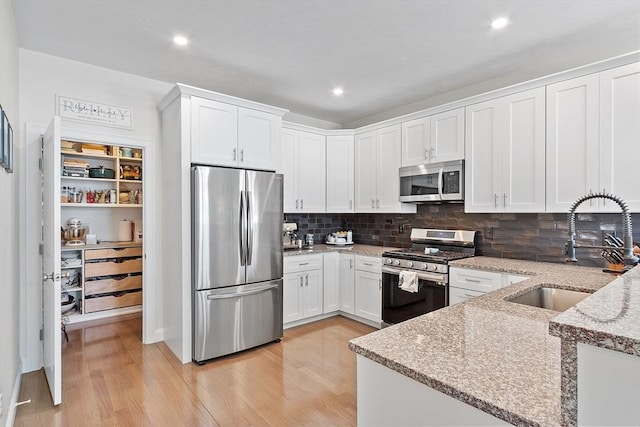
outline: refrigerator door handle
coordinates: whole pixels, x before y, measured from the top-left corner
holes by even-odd
[[[252,206],[251,201],[252,195],[251,191],[246,191],[246,197],[245,195],[247,214],[246,212],[247,236],[246,259],[246,265],[252,265],[253,240],[253,229],[252,210]]]
[[[240,214],[239,229],[239,239],[240,261],[240,265],[245,267],[246,263],[246,254],[244,244],[246,232],[245,211],[245,192],[241,190],[240,195],[240,209],[239,216]]]
[[[233,298],[238,298],[243,297],[249,295],[261,293],[267,290],[273,289],[278,287],[277,283],[255,289],[253,289],[248,291],[235,293],[217,294],[210,294],[206,296],[207,300],[213,300]]]

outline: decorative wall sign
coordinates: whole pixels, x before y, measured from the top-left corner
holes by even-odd
[[[116,106],[94,102],[81,100],[60,96],[58,96],[56,105],[57,113],[61,118],[107,126],[132,129],[132,112],[130,108]]]

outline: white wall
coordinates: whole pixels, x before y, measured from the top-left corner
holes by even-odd
[[[20,171],[23,167],[20,163],[20,155],[19,96],[18,88],[19,78],[18,41],[11,1],[0,1],[0,102],[6,112],[14,131],[14,169],[16,173],[8,174],[4,169],[0,170],[0,290],[0,346],[0,392],[2,396],[2,415],[0,419],[0,425],[9,425],[15,413],[13,404],[17,398],[20,370],[19,347],[19,308],[20,294],[19,281],[20,277],[19,262],[19,230],[22,225],[19,219],[19,199]]]
[[[156,189],[162,189],[161,158],[161,130],[160,115],[155,105],[172,89],[173,84],[145,78],[27,50],[20,49],[20,117],[23,128],[29,123],[31,129],[48,126],[55,113],[55,95],[132,108],[132,130],[113,128],[73,122],[63,123],[63,129],[68,128],[151,140],[155,150],[154,160],[156,173],[153,178]],[[24,373],[42,367],[42,346],[39,340],[39,330],[41,326],[41,272],[38,248],[40,237],[40,217],[39,213],[40,183],[38,165],[39,141],[32,131],[24,143],[26,163],[23,169],[24,185],[21,192],[24,196],[26,227],[20,241],[25,241],[23,291],[21,315],[21,342],[20,349]],[[146,310],[147,326],[156,332],[156,339],[161,339],[162,329],[162,290],[161,275],[154,272],[155,301],[151,301],[152,311]],[[157,270],[159,267],[161,240],[160,229],[161,219],[161,191],[156,191],[154,206],[144,206],[156,215],[157,230],[148,230],[145,223],[145,236],[154,233],[155,243],[152,248],[146,247],[148,257],[158,261]]]

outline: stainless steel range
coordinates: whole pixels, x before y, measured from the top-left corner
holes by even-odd
[[[382,283],[382,321],[384,326],[398,323],[409,319],[447,306],[449,301],[448,276],[448,262],[454,260],[474,256],[476,248],[475,241],[476,231],[458,230],[412,229],[411,233],[412,249],[383,252]]]

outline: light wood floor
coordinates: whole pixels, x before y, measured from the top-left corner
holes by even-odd
[[[70,342],[63,344],[63,403],[56,408],[52,404],[43,370],[23,375],[19,401],[31,399],[31,403],[18,407],[15,426],[122,426],[137,425],[160,426],[348,426],[356,424],[356,377],[355,354],[348,350],[347,341],[373,331],[369,326],[339,316],[287,330],[282,341],[214,361],[203,366],[180,363],[164,343],[141,345],[141,321],[139,317],[113,322],[81,326],[68,331]]]

